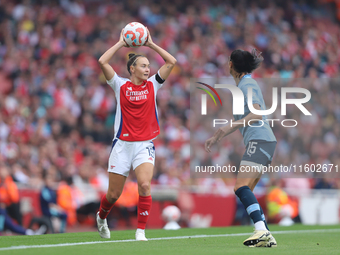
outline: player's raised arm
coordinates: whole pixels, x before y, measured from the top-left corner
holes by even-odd
[[[113,77],[115,73],[115,72],[112,67],[109,63],[110,60],[113,56],[120,48],[124,47],[128,47],[123,38],[123,31],[122,29],[119,41],[113,46],[109,49],[100,57],[98,61],[106,79],[107,80],[111,80]]]
[[[153,42],[149,30],[148,33],[148,38],[146,44],[144,45],[154,50],[165,60],[165,64],[160,68],[159,73],[162,79],[166,80],[175,65],[177,61],[172,55],[157,45]]]

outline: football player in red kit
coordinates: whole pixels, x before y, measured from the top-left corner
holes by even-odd
[[[155,157],[155,148],[152,140],[156,138],[160,133],[156,102],[156,96],[157,92],[168,77],[173,68],[176,63],[176,59],[170,54],[153,42],[149,32],[145,45],[155,51],[165,60],[165,64],[161,67],[157,73],[149,78],[150,72],[150,64],[147,58],[142,55],[129,54],[129,59],[127,63],[127,69],[130,74],[129,79],[118,76],[109,63],[110,60],[119,49],[127,46],[121,33],[119,41],[112,47],[105,52],[99,59],[99,63],[109,86],[114,90],[117,102],[116,115],[114,126],[115,132],[108,164],[109,180],[109,187],[106,195],[103,196],[97,216],[97,224],[99,233],[102,238],[110,238],[110,232],[107,223],[106,218],[114,204],[121,194],[127,177],[132,166],[137,178],[139,195],[138,210],[138,224],[136,234],[136,240],[147,241],[145,234],[145,228],[150,212],[152,201],[150,190],[151,178],[152,180]]]

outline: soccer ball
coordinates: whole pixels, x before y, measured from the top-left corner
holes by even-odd
[[[129,47],[137,47],[142,46],[144,45],[146,41],[148,36],[146,27],[142,24],[137,22],[130,22],[132,23],[127,24],[124,29],[123,32],[124,39],[125,41]]]
[[[162,214],[162,218],[167,222],[175,221],[176,222],[180,219],[181,215],[181,213],[178,207],[174,206],[175,205],[170,205],[163,209]]]

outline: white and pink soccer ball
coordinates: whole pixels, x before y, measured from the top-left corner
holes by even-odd
[[[163,217],[164,221],[169,222],[173,221],[177,222],[180,218],[181,217],[181,213],[178,207],[174,206],[175,205],[170,205],[163,209],[162,214],[162,219]]]
[[[131,22],[124,27],[123,33],[124,39],[128,46],[136,48],[136,47],[143,46],[146,42],[148,35],[146,27],[142,24],[137,22]]]
[[[162,210],[162,218],[167,222],[163,229],[168,230],[177,230],[181,228],[177,221],[179,221],[180,217],[181,217],[181,213],[178,207],[171,205],[172,206],[168,206]]]

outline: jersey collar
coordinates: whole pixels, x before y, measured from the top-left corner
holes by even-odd
[[[245,75],[241,78],[240,82],[243,78],[251,78],[251,74],[250,73]]]
[[[131,82],[131,79],[130,82],[133,86],[140,87],[146,85],[147,81],[148,80],[144,80],[142,84],[138,85],[135,84]]]

